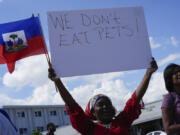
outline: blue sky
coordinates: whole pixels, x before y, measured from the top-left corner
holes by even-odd
[[[175,63],[180,64],[180,18],[179,16],[180,10],[179,6],[180,2],[179,0],[0,0],[0,23],[4,23],[24,19],[30,17],[33,12],[36,16],[39,12],[46,41],[49,49],[46,12],[48,11],[71,10],[102,8],[107,8],[129,6],[143,6],[145,14],[146,21],[150,42],[153,56],[154,56],[158,63],[159,67],[158,71],[153,76],[150,85],[144,99],[145,102],[151,102],[157,100],[162,99],[162,95],[166,93],[162,73],[167,64],[174,62]],[[41,55],[42,56],[35,56],[24,59],[17,62],[15,72],[10,75],[7,71],[6,65],[0,65],[0,106],[12,104],[63,104],[63,102],[56,92],[52,82],[47,77],[47,68],[48,68],[45,56]],[[145,70],[138,70],[132,71],[110,73],[69,78],[62,79],[66,86],[80,105],[85,106],[91,96],[97,93],[103,93],[109,95],[117,108],[121,109],[120,105],[124,105],[125,102],[139,83],[144,74]]]

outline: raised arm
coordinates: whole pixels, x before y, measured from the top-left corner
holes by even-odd
[[[65,103],[66,104],[67,104],[71,111],[72,112],[74,112],[75,102],[75,101],[69,92],[63,84],[61,80],[59,79],[61,78],[57,78],[55,72],[53,68],[50,68],[48,69],[49,73],[48,77],[53,81],[54,81],[55,84],[58,89],[59,92],[62,98]]]
[[[158,68],[156,61],[155,61],[153,57],[151,63],[151,68],[149,68],[147,69],[145,74],[141,82],[136,90],[136,97],[139,102],[140,102],[140,101],[144,95],[148,87],[149,83],[150,80],[152,75]]]
[[[72,127],[76,129],[79,133],[88,135],[92,134],[91,133],[92,130],[93,132],[94,124],[85,114],[81,107],[77,104],[76,103],[72,96],[71,95],[65,87],[60,79],[61,78],[56,78],[56,75],[53,69],[51,68],[49,68],[49,77],[53,82],[54,80],[54,82],[57,87],[60,94],[62,98],[66,104],[67,106],[68,104],[68,111],[67,109],[68,113],[70,108],[70,112],[69,115],[72,126]],[[76,113],[77,112],[79,113]]]

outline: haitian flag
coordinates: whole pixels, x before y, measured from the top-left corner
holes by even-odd
[[[40,22],[38,17],[32,17],[30,18],[14,22],[7,23],[3,24],[0,24],[0,64],[7,64],[8,69],[11,74],[14,70],[15,66],[15,62],[20,59],[31,56],[41,54],[47,54],[47,50],[46,49],[41,27]]]

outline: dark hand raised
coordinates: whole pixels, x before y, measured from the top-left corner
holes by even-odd
[[[49,68],[48,71],[48,75],[49,79],[53,80],[51,81],[56,81],[58,78],[57,79],[56,74],[53,68]]]
[[[151,74],[155,72],[158,68],[158,66],[154,58],[152,56],[151,67],[147,69],[150,74],[151,72]]]

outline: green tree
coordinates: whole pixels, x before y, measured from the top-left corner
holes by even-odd
[[[44,134],[40,133],[40,129],[37,129],[32,131],[32,135],[42,135]]]

